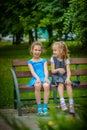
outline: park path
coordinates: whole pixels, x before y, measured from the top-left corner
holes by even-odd
[[[21,126],[21,122],[26,126],[31,129],[28,130],[40,130],[39,125],[38,124],[40,119],[47,120],[47,121],[52,119],[51,118],[50,116],[41,116],[43,117],[38,116],[35,110],[32,112],[31,112],[26,109],[23,111],[23,115],[22,116],[18,116],[17,110],[11,109],[0,109],[0,112],[5,115],[7,115],[8,119],[11,119],[9,120],[13,119],[17,120],[16,121],[20,123]],[[2,119],[4,118],[0,117],[0,130],[14,130]],[[57,113],[59,117],[60,115],[61,117],[61,112],[60,111]],[[70,117],[70,114],[66,114],[66,117]],[[77,116],[78,118],[78,115]]]
[[[22,115],[24,116],[18,116],[17,110],[11,109],[0,109],[0,112],[8,117],[8,119],[13,118],[19,121],[21,121],[28,127],[32,130],[40,130],[38,126],[38,122],[39,116],[38,118],[37,113],[27,113],[27,112]],[[2,117],[0,117],[0,130],[13,130],[5,121],[5,119],[4,121]]]

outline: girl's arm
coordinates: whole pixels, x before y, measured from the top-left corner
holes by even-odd
[[[30,64],[28,64],[29,69],[33,77],[34,77],[38,80],[40,80],[36,73],[35,72],[32,65]]]
[[[44,68],[45,78],[45,82],[50,83],[50,81],[48,79],[48,72],[47,61],[44,63]]]
[[[44,68],[45,78],[48,78],[48,71],[47,64],[47,60],[44,64]]]
[[[71,74],[70,65],[68,64],[66,65],[67,77],[65,81],[66,84],[71,84],[71,79],[70,81]]]
[[[71,75],[70,65],[68,63],[66,66],[67,76],[67,78],[70,79]]]
[[[64,68],[59,68],[55,69],[55,65],[52,61],[51,64],[51,72],[55,74],[56,73],[58,72],[62,74],[66,72],[65,71]]]

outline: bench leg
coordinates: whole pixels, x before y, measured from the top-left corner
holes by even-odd
[[[21,116],[22,116],[22,110],[21,105],[20,98],[19,94],[17,90],[15,90],[15,87],[14,89],[14,109],[17,109],[18,107],[18,115]],[[17,91],[17,94],[16,92]]]
[[[53,95],[54,103],[57,103],[57,90],[55,88],[53,91]]]
[[[22,111],[21,104],[18,103],[18,116],[22,116]]]
[[[14,109],[17,109],[17,99],[16,96],[17,98],[16,94],[16,90],[14,88]]]

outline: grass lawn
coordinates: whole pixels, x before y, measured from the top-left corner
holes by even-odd
[[[13,45],[9,42],[5,43],[6,42],[0,42],[0,108],[13,108],[13,85],[12,76],[10,71],[11,65],[13,59],[27,59],[31,58],[30,54],[29,53],[29,45],[27,43],[19,45]],[[71,55],[69,56],[74,57],[87,57],[87,52],[86,48],[83,50],[80,44],[76,42],[67,42],[68,48],[69,46],[70,53]],[[52,54],[52,51],[50,46],[47,50],[45,49],[44,51],[44,55],[43,53],[42,57],[50,58]],[[24,80],[22,82],[28,83],[28,79]],[[76,92],[75,90],[74,95],[78,94],[77,90]],[[85,79],[86,81],[87,77],[84,77],[84,81]],[[85,92],[83,89],[81,92]],[[46,46],[45,44],[45,48],[48,48]]]

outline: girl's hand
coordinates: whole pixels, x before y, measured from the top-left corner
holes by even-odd
[[[64,74],[65,73],[65,69],[63,68],[58,68],[58,72],[61,74]]]
[[[68,86],[69,85],[71,84],[71,80],[68,78],[66,78],[65,82]]]
[[[41,80],[38,78],[37,77],[36,83],[41,83]]]
[[[50,80],[49,82],[48,78],[44,78],[46,79],[44,81],[49,84],[50,84]]]

